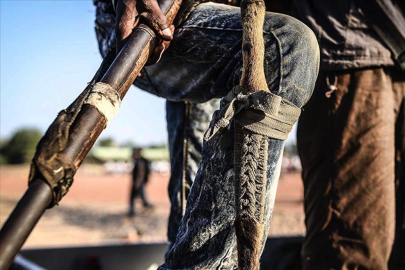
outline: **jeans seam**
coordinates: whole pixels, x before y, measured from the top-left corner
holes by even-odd
[[[189,102],[185,101],[185,114],[184,129],[183,150],[183,161],[181,189],[181,201],[182,215],[183,217],[185,213],[186,203],[186,180],[187,174],[188,160],[189,154],[188,156],[189,148],[189,147],[188,125],[190,121],[191,109],[191,105]]]
[[[205,30],[222,31],[241,32],[242,32],[242,29],[223,28],[217,27],[212,27],[206,26],[206,27],[195,25],[187,25],[182,27],[182,30],[188,30],[189,28],[194,29],[201,29]]]
[[[283,79],[283,75],[282,77],[283,72],[282,61],[281,61],[283,54],[281,43],[274,31],[271,31],[271,35],[273,36],[276,41],[277,46],[278,48],[278,52],[279,54],[277,59],[279,62],[279,83],[276,95],[280,95],[281,91],[281,87]]]
[[[243,32],[243,30],[238,28],[238,29],[229,28],[211,27],[206,27],[195,25],[186,25],[188,26],[184,26],[180,29],[184,30],[188,30],[188,28],[201,29],[205,30],[222,31],[239,32]],[[263,35],[268,35],[272,34],[273,31],[268,32],[268,31],[263,30]]]

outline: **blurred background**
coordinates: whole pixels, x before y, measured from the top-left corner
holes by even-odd
[[[103,133],[78,172],[70,192],[57,207],[46,212],[25,244],[25,248],[133,243],[165,242],[169,202],[166,192],[170,173],[165,116],[165,100],[155,97],[132,86],[126,97],[118,114]],[[71,1],[2,1],[0,2],[1,14],[1,72],[0,173],[0,225],[4,222],[27,187],[29,164],[37,143],[59,111],[69,105],[78,95],[93,76],[102,60],[99,53],[94,30],[95,9],[91,0]],[[300,176],[300,163],[296,155],[295,128],[287,142],[283,162],[283,168],[269,236],[304,235],[302,200],[302,186]],[[152,174],[146,188],[146,194],[153,207],[144,209],[137,203],[137,215],[133,218],[127,217],[132,168],[131,149],[136,146],[144,148],[143,155],[151,161]]]

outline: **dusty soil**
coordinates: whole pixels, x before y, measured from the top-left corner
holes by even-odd
[[[129,175],[106,175],[101,166],[84,165],[77,174],[70,192],[62,201],[60,205],[46,212],[37,225],[25,244],[25,247],[81,245],[90,245],[104,243],[143,242],[161,242],[166,240],[166,233],[167,219],[169,212],[169,200],[166,192],[169,176],[154,173],[146,189],[147,196],[155,208],[151,209],[143,209],[140,203],[137,203],[137,215],[133,218],[126,218],[128,202],[130,179]],[[303,191],[300,174],[282,174],[279,185],[273,217],[269,235],[301,235],[305,234],[302,200]],[[28,166],[0,166],[0,224],[2,225],[27,187]]]

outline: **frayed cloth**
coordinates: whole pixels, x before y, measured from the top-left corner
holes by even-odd
[[[88,97],[85,102],[85,103],[93,106],[97,109],[99,113],[105,117],[106,121],[106,128],[110,121],[114,118],[118,111],[121,105],[121,100],[119,95],[117,91],[112,87],[108,84],[100,82],[97,82],[93,87]]]

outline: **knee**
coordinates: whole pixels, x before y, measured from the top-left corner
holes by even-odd
[[[282,38],[286,43],[285,45],[291,46],[291,49],[306,51],[308,55],[306,56],[311,56],[314,60],[319,57],[319,48],[317,39],[313,31],[306,25],[297,19],[286,15],[280,15],[280,28],[273,31],[277,34],[282,35]],[[313,64],[317,64],[316,61],[313,61]]]
[[[269,39],[273,39],[273,43],[276,43],[279,65],[279,74],[280,78],[278,88],[278,94],[294,103],[296,106],[301,107],[307,102],[312,94],[318,74],[319,66],[319,46],[315,35],[311,29],[298,20],[289,16],[278,14],[276,15],[270,14],[273,22],[272,26],[264,24],[269,28]],[[265,53],[274,53],[274,49],[272,52]],[[276,20],[273,16],[277,16]]]

